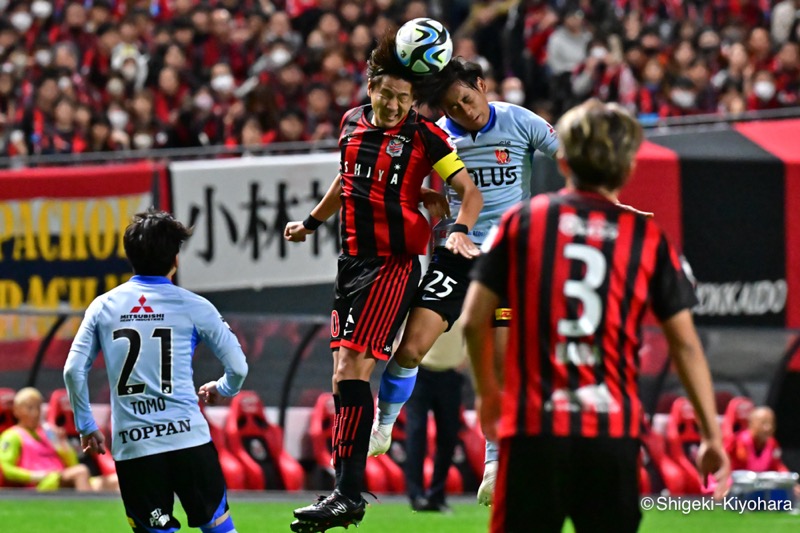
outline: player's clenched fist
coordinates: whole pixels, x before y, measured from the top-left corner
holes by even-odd
[[[285,228],[284,236],[287,241],[296,242],[303,242],[306,240],[306,236],[314,232],[305,227],[302,221],[288,222]]]

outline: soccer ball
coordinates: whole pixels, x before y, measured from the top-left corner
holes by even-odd
[[[403,66],[408,68],[416,74],[421,75],[435,74],[444,68],[451,59],[453,51],[453,43],[448,31],[440,22],[429,18],[416,18],[404,24],[398,31],[396,35],[396,55]]]

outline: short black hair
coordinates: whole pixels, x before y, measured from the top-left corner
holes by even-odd
[[[442,108],[441,103],[450,87],[456,83],[460,83],[472,89],[479,90],[478,80],[484,78],[484,73],[482,68],[479,64],[467,61],[460,57],[456,57],[451,60],[441,71],[435,74],[422,77],[415,83],[415,91],[417,102],[426,105],[431,108]]]
[[[367,63],[367,77],[370,82],[381,82],[382,76],[387,75],[405,80],[415,84],[422,76],[415,75],[412,70],[404,66],[400,61],[395,52],[396,44],[396,29],[390,28],[379,41],[377,46],[371,53]]]
[[[175,259],[183,242],[191,236],[192,230],[186,227],[169,213],[151,207],[145,212],[135,214],[130,225],[125,230],[123,241],[126,254],[135,274],[154,276],[167,276],[175,263]]]

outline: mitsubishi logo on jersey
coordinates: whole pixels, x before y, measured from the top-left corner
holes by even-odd
[[[498,164],[502,165],[507,164],[511,161],[510,152],[508,149],[496,149],[495,154]]]
[[[139,306],[135,306],[131,309],[130,313],[138,313],[142,311],[146,313],[154,313],[152,307],[145,305],[146,299],[142,294],[138,301],[140,305]]]
[[[164,313],[156,313],[152,307],[146,305],[147,300],[143,295],[138,299],[139,305],[132,308],[128,314],[120,315],[120,322],[126,322],[135,321],[139,322],[144,321],[163,321],[165,316]]]

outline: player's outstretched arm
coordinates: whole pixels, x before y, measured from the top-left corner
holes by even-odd
[[[456,254],[469,258],[478,256],[480,251],[465,233],[474,226],[483,207],[483,199],[481,193],[475,185],[466,169],[461,168],[451,179],[449,183],[458,194],[462,202],[458,217],[451,228],[451,232],[445,245],[447,249]]]
[[[294,221],[287,223],[284,233],[285,240],[292,242],[305,242],[306,236],[314,232],[318,227],[339,210],[341,206],[341,175],[337,175],[323,198],[312,210],[308,218],[304,221]]]
[[[714,497],[721,498],[725,494],[730,473],[730,463],[723,446],[720,427],[718,423],[711,376],[702,346],[696,332],[689,309],[684,309],[663,322],[662,326],[669,345],[670,357],[685,388],[689,399],[694,408],[700,429],[702,441],[697,455],[697,465],[699,473],[704,479],[712,474],[717,482]]]

